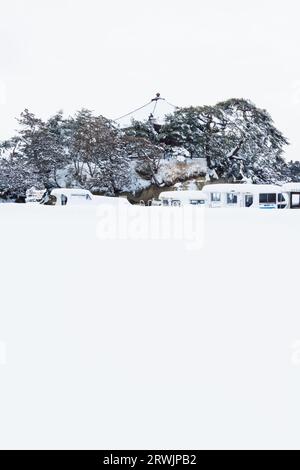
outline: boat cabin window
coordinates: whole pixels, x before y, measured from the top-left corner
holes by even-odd
[[[193,205],[203,205],[205,204],[205,200],[190,200],[190,204]]]
[[[215,193],[211,193],[211,201],[214,202],[221,202],[221,193],[219,192],[213,192]]]
[[[300,208],[300,193],[291,193],[291,207],[294,208]]]
[[[266,203],[272,204],[276,204],[277,202],[276,193],[263,193],[259,195],[259,203],[262,204],[268,204]]]
[[[179,200],[172,200],[171,203],[172,206],[180,206],[181,205],[181,201]]]
[[[238,198],[236,194],[232,193],[227,193],[227,204],[237,204],[238,202]]]
[[[61,205],[66,205],[67,203],[67,199],[68,201],[67,195],[66,197],[63,193],[61,196]]]
[[[245,207],[251,207],[253,204],[253,196],[252,194],[248,194],[246,195],[245,196]]]
[[[287,203],[283,195],[284,194],[278,194],[278,209],[285,209],[287,205]]]
[[[89,194],[79,194],[75,193],[71,195],[73,196],[72,197],[80,198],[83,199],[90,200],[92,199]]]

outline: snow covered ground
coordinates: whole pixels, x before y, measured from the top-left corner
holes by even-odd
[[[127,207],[103,210],[92,207],[51,207],[4,204],[0,206],[0,287],[0,448],[129,448],[177,449],[222,448],[300,448],[300,340],[299,277],[300,255],[299,247],[300,211],[210,210],[183,214],[183,209]]]

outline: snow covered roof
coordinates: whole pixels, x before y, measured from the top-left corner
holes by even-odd
[[[91,195],[90,191],[85,189],[75,188],[56,188],[51,191],[51,195],[56,196],[63,195],[61,194],[68,195]]]
[[[202,188],[202,191],[209,192],[209,193],[214,192],[233,192],[250,193],[254,194],[263,193],[281,193],[283,190],[283,188],[279,186],[270,184],[264,184],[259,185],[253,184],[210,184],[212,185],[207,185]]]
[[[294,192],[300,192],[300,182],[294,182],[292,183],[287,183],[282,186],[283,191]]]
[[[168,191],[160,193],[159,198],[160,199],[178,199],[176,200],[188,199],[193,200],[206,199],[209,197],[202,191],[192,190],[186,191]]]

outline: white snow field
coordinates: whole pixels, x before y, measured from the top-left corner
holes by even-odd
[[[82,206],[62,207],[4,204],[0,206],[0,287],[0,448],[7,449],[176,449],[300,448],[300,211],[222,210],[195,209],[183,217],[184,209],[128,207],[104,209]]]

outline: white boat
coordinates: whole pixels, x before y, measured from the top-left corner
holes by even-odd
[[[160,193],[159,198],[159,202],[160,200],[162,206],[176,206],[191,205],[205,207],[208,202],[208,195],[202,191],[198,191],[192,190],[194,191],[168,191]]]
[[[85,189],[71,188],[56,188],[51,191],[49,201],[51,205],[65,206],[66,205],[80,205],[84,204],[91,205],[107,204],[112,205],[110,204],[128,205],[130,204],[127,198],[119,197],[94,196],[90,191]]]
[[[237,207],[268,209],[285,209],[289,207],[289,198],[287,192],[280,186],[269,184],[260,185],[252,184],[212,184],[204,186],[205,187],[201,190],[208,195],[208,202],[207,206],[211,208],[239,208]]]

